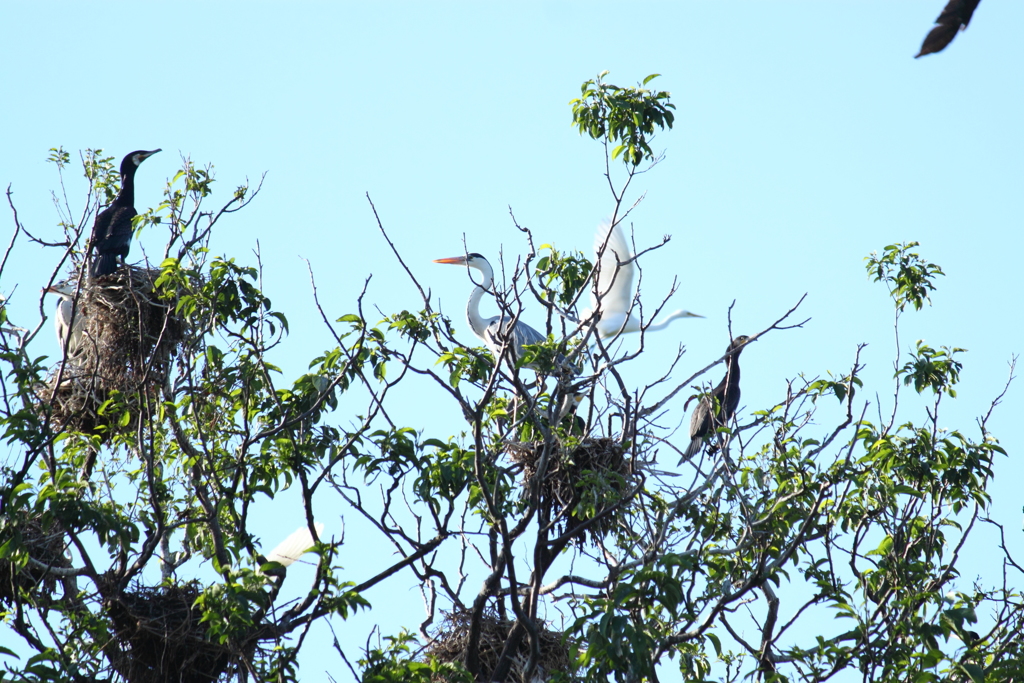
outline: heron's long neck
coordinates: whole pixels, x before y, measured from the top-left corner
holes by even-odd
[[[486,291],[490,289],[493,279],[492,272],[488,269],[474,266],[481,272],[481,282],[475,286],[471,294],[467,303],[467,320],[473,332],[482,339],[484,339],[484,334],[487,326],[487,322],[482,316],[479,309],[480,303]]]

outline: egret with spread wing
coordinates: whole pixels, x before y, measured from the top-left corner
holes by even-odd
[[[74,305],[75,287],[65,282],[61,282],[48,287],[44,292],[58,295],[60,299],[57,304],[54,322],[55,331],[62,354],[69,358],[75,356],[80,349],[85,319],[80,308],[76,311]]]
[[[745,345],[750,339],[746,336],[742,335],[735,338],[726,350],[726,375],[709,395],[703,396],[692,414],[689,432],[691,441],[684,454],[683,462],[697,453],[705,442],[717,429],[731,421],[739,404],[740,398],[740,373],[739,356]]]
[[[315,547],[316,541],[307,526],[303,526],[291,534],[266,555],[265,562],[276,562],[285,567],[289,566],[298,560],[301,556]],[[315,528],[318,536],[322,534],[325,524],[316,521]]]
[[[151,151],[135,151],[125,156],[120,165],[121,187],[117,196],[109,206],[98,214],[94,223],[91,240],[90,276],[94,278],[114,273],[119,265],[128,255],[133,231],[132,219],[137,213],[134,204],[134,179],[138,166],[147,158],[162,150],[158,149]]]
[[[621,334],[640,331],[656,331],[666,328],[673,320],[681,318],[702,318],[703,316],[684,310],[678,310],[670,314],[658,323],[644,326],[640,318],[631,311],[634,301],[634,283],[636,268],[633,255],[618,223],[605,223],[598,229],[594,244],[596,273],[591,289],[591,307],[582,312],[583,321],[596,319],[596,332],[602,338],[612,338]]]

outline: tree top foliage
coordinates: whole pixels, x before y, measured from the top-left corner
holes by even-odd
[[[635,292],[630,309],[644,324],[622,344],[600,338],[579,308],[601,274],[586,254],[559,252],[521,225],[525,253],[488,291],[482,304],[514,321],[524,316],[548,338],[515,356],[507,344],[492,352],[442,311],[407,266],[401,239],[378,217],[377,226],[421,297],[400,311],[375,312],[369,291],[335,311],[311,295],[323,320],[324,347],[298,377],[286,378],[274,359],[288,344],[289,320],[262,288],[262,263],[212,253],[210,239],[222,222],[245,220],[261,187],[244,183],[211,208],[218,187],[212,170],[185,159],[156,207],[139,212],[135,230],[167,235],[163,256],[93,281],[84,276],[90,220],[118,192],[113,160],[97,148],[79,156],[88,186],[83,207],[63,201],[56,236],[20,224],[12,201],[13,239],[43,243],[54,282],[63,278],[74,284],[73,311],[82,321],[82,349],[55,359],[40,355],[45,320],[16,320],[0,306],[0,426],[10,449],[0,471],[0,592],[2,681],[297,680],[315,634],[333,630],[333,657],[317,652],[334,678],[370,681],[604,681],[711,680],[822,681],[852,675],[870,681],[1013,680],[1022,677],[1020,567],[1003,545],[992,553],[997,578],[965,588],[958,566],[978,528],[998,525],[987,517],[993,461],[1004,452],[986,426],[1001,397],[993,397],[970,429],[945,425],[942,403],[956,396],[965,350],[952,346],[902,348],[901,315],[931,302],[941,268],[918,255],[918,242],[892,244],[867,259],[868,275],[889,291],[897,341],[892,387],[865,387],[860,340],[849,340],[849,367],[838,373],[810,370],[775,388],[773,405],[742,407],[734,420],[719,421],[695,457],[685,458],[687,400],[709,401],[727,358],[689,358],[680,348],[656,381],[639,387],[631,376],[651,323],[672,293]],[[628,199],[634,179],[658,166],[653,133],[672,129],[674,108],[669,92],[607,84],[604,73],[586,82],[571,106],[575,127],[604,145],[612,222],[627,225],[640,201]],[[409,604],[403,627],[355,633],[352,618],[414,586],[423,603]],[[254,522],[256,511],[283,499],[298,500],[295,533],[274,550]],[[806,335],[795,300],[746,333],[752,341]],[[426,424],[400,392],[447,407],[449,424]],[[635,224],[636,254],[617,254],[641,269],[649,240]],[[73,166],[67,151],[50,150],[59,183]],[[316,566],[304,583],[288,573],[300,557]],[[888,417],[873,402],[879,393],[893,396]]]

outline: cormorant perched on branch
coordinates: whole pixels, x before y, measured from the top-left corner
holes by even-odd
[[[687,460],[697,453],[707,438],[715,433],[718,427],[725,426],[733,417],[740,401],[740,373],[739,356],[749,337],[742,335],[735,338],[726,350],[726,375],[709,395],[703,396],[692,414],[689,432],[691,442],[685,452],[683,460]]]
[[[89,273],[94,278],[113,273],[117,269],[119,256],[122,263],[128,254],[133,231],[132,219],[137,213],[134,204],[134,179],[137,168],[145,159],[162,150],[158,149],[151,151],[135,151],[124,157],[120,165],[121,187],[120,192],[111,204],[96,216],[91,239],[91,259]]]
[[[924,40],[920,51],[915,58],[941,51],[951,43],[958,33],[967,27],[980,0],[950,0],[934,23],[937,25],[933,27]]]

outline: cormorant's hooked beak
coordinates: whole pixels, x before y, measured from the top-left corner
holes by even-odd
[[[434,263],[446,264],[461,265],[467,265],[467,258],[464,256],[459,256],[457,257],[451,257],[439,259],[434,260]]]

